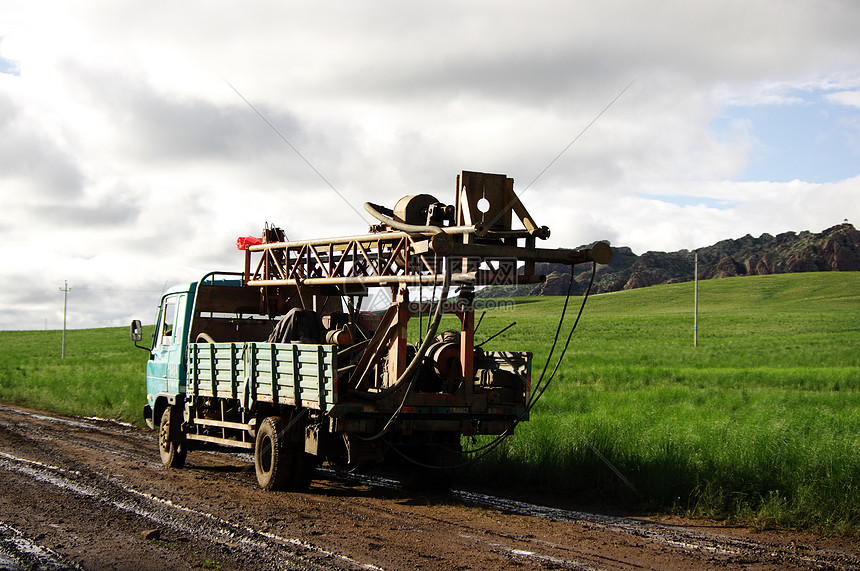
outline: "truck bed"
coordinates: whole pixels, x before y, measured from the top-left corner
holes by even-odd
[[[337,403],[336,379],[337,367],[337,354],[333,345],[296,344],[292,343],[235,342],[231,343],[189,343],[188,356],[188,392],[199,397],[237,398],[247,410],[256,401],[304,407],[327,412]]]

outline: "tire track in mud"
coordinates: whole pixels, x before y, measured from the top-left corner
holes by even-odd
[[[254,559],[278,569],[363,569],[371,571],[384,571],[381,567],[367,563],[362,563],[351,558],[319,547],[304,540],[256,530],[229,522],[214,515],[180,505],[168,500],[105,480],[95,482],[92,474],[19,458],[7,453],[0,452],[0,469],[18,473],[30,479],[47,483],[63,490],[102,501],[121,511],[126,511],[147,519],[155,525],[170,528],[177,532],[194,535],[199,538],[241,549]],[[457,533],[465,546],[481,544],[512,559],[527,560],[551,563],[553,567],[579,570],[594,569],[629,569],[629,566],[619,566],[609,557],[592,558],[580,553],[573,559],[539,553],[506,545],[478,535]],[[297,553],[284,552],[285,546],[296,549]]]
[[[410,504],[414,497],[400,490],[399,482],[382,476],[346,474],[327,468],[320,468],[311,494],[275,494],[262,504],[247,454],[194,452],[195,466],[179,471],[166,471],[160,465],[152,436],[133,427],[99,419],[70,418],[0,406],[0,436],[9,450],[0,455],[0,468],[93,498],[117,510],[133,513],[183,534],[202,535],[206,541],[241,551],[245,556],[292,569],[380,568],[407,568],[423,556],[432,569],[433,555],[393,556],[385,553],[407,548],[399,536],[410,535],[451,546],[435,563],[448,564],[466,552],[475,560],[462,568],[505,567],[505,562],[525,568],[599,569],[756,567],[761,568],[860,569],[860,557],[853,553],[741,538],[682,527],[550,507],[466,490],[453,490],[449,496],[428,496],[430,505]],[[241,495],[256,504],[255,512],[233,515],[221,494],[208,495],[188,484],[188,472],[205,487],[242,490]],[[353,533],[363,534],[364,545],[343,546],[331,538],[345,529],[337,522],[371,522]],[[309,512],[305,519],[320,518],[317,528],[302,527],[300,518],[280,520],[278,508]],[[117,464],[103,474],[84,450],[104,457],[106,466]],[[143,478],[157,481],[142,488],[129,470],[139,470]],[[181,493],[171,487],[174,482],[185,482],[187,490]],[[465,517],[463,511],[481,509],[479,518]],[[506,531],[506,518],[511,518],[512,531]],[[565,533],[557,533],[555,522],[564,527]],[[636,553],[645,550],[649,557],[637,558]],[[489,524],[487,519],[499,519],[500,525]],[[213,486],[216,481],[226,481],[226,486]],[[531,534],[532,521],[539,530]]]
[[[314,546],[301,540],[264,533],[226,521],[213,515],[175,504],[171,501],[116,484],[106,479],[95,478],[90,474],[33,461],[0,452],[0,469],[16,473],[78,495],[96,499],[118,510],[131,513],[144,518],[159,526],[170,528],[175,531],[242,550],[255,560],[278,569],[366,569],[372,571],[382,571],[379,567],[359,562]],[[284,547],[292,547],[296,551],[289,551]]]
[[[16,434],[24,448],[31,448],[35,441],[43,449],[42,443],[57,442],[57,433],[53,428],[40,426],[40,423],[65,426],[70,429],[63,432],[62,444],[91,449],[99,453],[108,454],[134,462],[142,463],[151,468],[162,470],[160,463],[153,462],[154,448],[151,438],[141,437],[140,433],[123,426],[105,421],[56,417],[12,409],[4,409],[37,423],[24,422],[2,427]],[[555,567],[573,569],[595,569],[593,563],[599,562],[602,569],[627,569],[631,567],[611,564],[612,557],[598,557],[596,562],[592,554],[574,553],[568,548],[563,556],[538,553],[535,548],[522,549],[522,543],[513,538],[500,535],[487,538],[487,531],[455,524],[413,512],[405,513],[387,513],[383,510],[373,509],[377,518],[389,521],[391,527],[418,533],[424,532],[414,525],[403,526],[404,517],[423,520],[433,526],[455,528],[450,533],[450,540],[461,545],[464,550],[484,550],[515,561],[538,563],[551,562]],[[341,505],[330,506],[345,519],[362,519],[366,517],[367,508],[342,497]],[[299,539],[257,532],[262,536],[280,543],[309,549],[334,558],[340,557]],[[85,473],[86,468],[69,457],[61,456],[56,450],[44,450],[45,454],[65,465],[74,467],[63,471],[67,474]],[[339,478],[335,470],[322,470],[319,475],[333,481],[343,479],[353,484],[368,485],[368,478]],[[244,486],[255,487],[254,478],[243,478],[221,473],[220,478],[234,481]],[[390,488],[400,486],[396,481],[370,478],[370,484],[378,488],[382,481]],[[173,502],[125,488],[126,490],[172,506]],[[104,432],[112,432],[116,446],[103,442]],[[237,456],[231,454],[211,453],[215,460]],[[52,466],[43,466],[42,471],[55,472],[60,469]],[[135,446],[143,442],[148,447],[129,450],[128,445]],[[57,485],[57,478],[53,476],[41,478]],[[92,489],[77,490],[87,495],[95,494]],[[157,523],[164,524],[163,520],[144,514]],[[185,471],[207,472],[205,467]],[[29,432],[29,438],[23,438],[20,433],[25,430]],[[6,455],[5,461],[16,460]],[[357,564],[352,566],[369,567]]]
[[[50,416],[40,413],[0,407],[0,411],[19,415],[28,420],[68,427],[74,430],[62,432],[62,437],[48,426],[32,423],[9,423],[0,421],[0,430],[14,441],[15,447],[48,459],[50,463],[36,461],[0,451],[0,469],[19,474],[29,479],[39,481],[76,495],[95,499],[117,510],[134,514],[147,520],[156,526],[168,528],[176,532],[244,551],[254,560],[278,569],[356,569],[381,570],[372,564],[362,563],[295,538],[283,537],[234,524],[211,514],[179,505],[171,501],[127,486],[106,475],[94,472],[85,465],[45,445],[60,442],[90,449],[100,454],[111,455],[158,470],[163,470],[160,463],[152,460],[154,444],[135,429],[99,419],[72,419]],[[106,443],[93,436],[111,435],[115,443]],[[129,444],[138,447],[129,449]]]
[[[453,523],[414,512],[408,512],[408,517],[428,521],[431,525],[452,528],[450,540],[460,544],[465,549],[475,549],[479,547],[511,559],[536,563],[549,563],[555,567],[571,569],[593,569],[595,564],[599,564],[601,569],[630,569],[607,556],[596,556],[592,553],[580,552],[560,546],[552,546],[555,551],[563,551],[564,555],[552,555],[539,552],[539,546],[523,549],[522,540],[501,534],[492,534],[488,537],[487,531]],[[63,442],[72,444],[106,454],[110,454],[160,470],[161,464],[152,460],[154,452],[151,438],[141,438],[141,434],[130,429],[124,425],[98,419],[70,419],[14,409],[0,408],[6,412],[16,413],[30,419],[51,424],[59,424],[74,429],[63,433]],[[329,480],[336,480],[379,488],[400,489],[399,482],[379,476],[360,476],[341,474],[331,469],[321,469],[318,474]],[[19,425],[18,428],[27,430],[34,434],[26,440],[56,441],[56,432],[36,425]],[[298,546],[336,558],[341,557],[299,539],[274,536],[270,538],[283,544]],[[345,518],[364,518],[366,509],[358,504],[350,504],[347,498],[346,505],[334,506],[334,510],[343,514]],[[128,446],[128,440],[141,441],[151,448],[130,450],[107,445],[100,439],[107,432],[113,432],[115,443],[121,446]],[[387,513],[383,510],[374,510],[377,518],[390,521],[392,527],[402,526],[404,514]],[[221,473],[220,478],[256,487],[255,480]],[[140,494],[154,501],[175,505],[170,501],[127,488],[122,488],[134,494]],[[63,463],[67,465],[71,462],[76,468],[66,473],[77,473],[85,471],[85,467],[79,465],[70,458],[64,456]],[[223,458],[238,455],[214,452],[206,455]],[[206,472],[206,467],[184,469],[184,471]],[[420,528],[410,524],[409,530],[414,533],[422,533]],[[0,460],[4,457],[9,460],[8,455],[0,454]],[[57,452],[51,452],[49,456],[56,457]],[[150,517],[156,523],[165,523]],[[270,536],[262,531],[264,537]],[[49,478],[50,483],[57,484]]]
[[[0,522],[0,569],[7,571],[23,571],[28,570],[51,571],[60,571],[81,570],[79,566],[61,556],[52,550],[42,546],[26,537],[23,533],[15,528],[4,523]]]
[[[752,557],[766,561],[776,561],[787,566],[838,569],[860,569],[860,557],[849,553],[794,546],[789,549],[779,545],[684,528],[673,527],[635,519],[602,515],[550,507],[468,491],[453,491],[454,495],[462,499],[464,503],[493,508],[501,511],[581,524],[586,527],[639,537],[671,547],[696,552],[739,557]]]
[[[618,534],[625,534],[686,551],[734,557],[752,558],[773,562],[779,562],[788,566],[837,569],[860,569],[860,557],[849,553],[794,546],[787,549],[783,546],[690,529],[664,525],[636,519],[604,515],[552,507],[467,490],[451,489],[451,496],[466,504],[506,513],[579,524],[590,529],[604,530]],[[387,489],[400,489],[399,482],[385,477],[350,474],[339,477],[349,480]],[[335,470],[328,470],[332,477],[337,477]],[[554,548],[564,549],[564,546],[550,545]],[[546,558],[548,562],[553,563],[551,556]],[[539,559],[544,557],[536,553],[535,557]],[[545,542],[534,541],[539,545]]]

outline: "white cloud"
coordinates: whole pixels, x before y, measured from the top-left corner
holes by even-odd
[[[860,108],[860,91],[856,90],[850,91],[843,91],[827,94],[827,99],[835,103],[842,105]]]
[[[845,219],[857,225],[860,207],[856,198],[860,193],[860,176],[854,178],[827,184],[817,184],[794,181],[787,183],[753,182],[739,183],[729,182],[691,183],[663,189],[667,195],[701,197],[700,201],[693,200],[687,205],[679,205],[662,198],[636,197],[624,197],[614,204],[613,214],[604,218],[617,238],[613,240],[613,245],[627,245],[640,254],[646,251],[671,251],[684,248],[691,249],[706,246],[727,238],[739,238],[747,234],[757,237],[764,233],[777,234],[782,232],[807,230],[818,232],[840,223]],[[717,208],[709,205],[710,200],[730,201],[727,207]],[[585,242],[579,234],[573,234],[580,242]]]

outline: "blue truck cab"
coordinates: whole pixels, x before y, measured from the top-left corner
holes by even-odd
[[[178,397],[185,393],[187,374],[187,336],[193,310],[195,295],[198,282],[192,282],[171,287],[162,297],[150,351],[151,355],[146,367],[146,385],[147,403],[143,412],[150,428],[154,428],[154,419],[167,404],[174,405]]]
[[[164,410],[171,405],[181,409],[187,392],[188,368],[188,351],[193,342],[200,340],[213,341],[206,333],[195,331],[194,324],[206,321],[202,319],[194,319],[195,311],[200,312],[197,304],[199,293],[210,291],[214,288],[233,290],[246,290],[237,274],[222,272],[211,272],[197,281],[176,285],[167,290],[161,297],[150,347],[137,346],[149,351],[150,357],[146,365],[146,404],[144,408],[144,417],[148,426],[153,429],[158,425]],[[140,342],[141,334],[140,322],[135,320],[132,324],[132,339]],[[213,314],[211,307],[207,307],[210,311],[206,313],[211,318]]]

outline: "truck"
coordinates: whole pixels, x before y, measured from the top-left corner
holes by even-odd
[[[351,468],[377,463],[409,465],[429,482],[442,482],[461,462],[463,437],[511,434],[518,423],[528,420],[531,403],[532,354],[525,351],[490,351],[475,343],[475,290],[485,285],[537,283],[546,278],[535,273],[536,262],[606,264],[613,253],[605,241],[580,249],[538,249],[535,242],[549,238],[549,227],[536,225],[506,175],[464,171],[456,177],[454,204],[446,204],[427,194],[407,195],[390,208],[366,202],[364,207],[376,220],[367,233],[344,237],[289,241],[281,229],[267,224],[260,237],[241,237],[236,244],[245,254],[242,272],[211,272],[192,282],[172,287],[162,295],[150,347],[141,347],[142,322],[133,320],[130,335],[137,346],[148,351],[144,415],[148,426],[156,431],[161,461],[166,467],[181,468],[189,451],[211,447],[252,452],[258,484],[265,490],[305,490],[322,461]],[[456,316],[452,330],[439,330],[444,314]],[[411,344],[408,331],[418,321]]]

